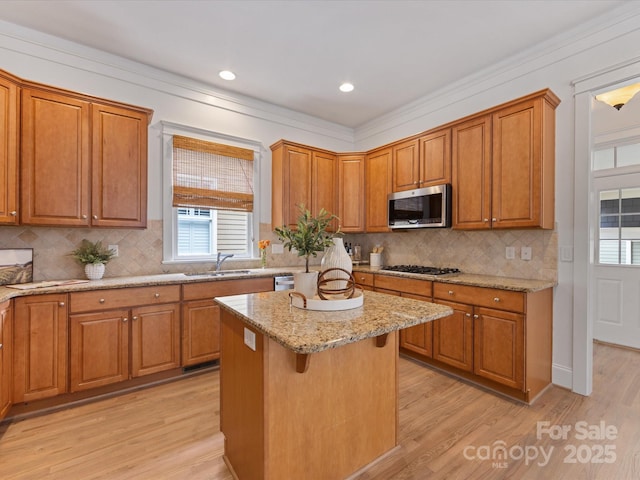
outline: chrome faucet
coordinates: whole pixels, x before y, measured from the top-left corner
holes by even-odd
[[[224,254],[220,252],[217,253],[217,258],[215,270],[217,272],[219,272],[222,265],[225,260],[229,258],[235,256],[232,254]]]

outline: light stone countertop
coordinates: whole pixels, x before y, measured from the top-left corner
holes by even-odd
[[[364,291],[363,305],[354,309],[330,312],[299,309],[290,304],[289,291],[279,291],[219,297],[214,300],[223,308],[243,319],[246,323],[289,350],[299,354],[314,353],[377,336],[444,317],[454,313],[450,307],[413,299],[368,291]]]
[[[418,279],[435,281],[446,283],[500,289],[520,292],[531,293],[553,287],[557,285],[557,281],[547,280],[525,279],[487,275],[460,273],[441,275],[428,275],[389,271],[378,268],[372,268],[368,266],[354,266],[354,271]]]

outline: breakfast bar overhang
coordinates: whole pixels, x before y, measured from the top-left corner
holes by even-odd
[[[288,291],[279,291],[215,298],[221,309],[221,343],[220,406],[221,430],[225,438],[224,457],[235,478],[242,480],[321,479],[339,479],[346,478],[395,448],[398,442],[398,330],[444,317],[453,313],[450,307],[407,298],[365,291],[363,306],[348,310],[327,312],[300,309],[291,305]]]

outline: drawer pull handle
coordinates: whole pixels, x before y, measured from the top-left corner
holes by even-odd
[[[160,296],[160,294],[159,293],[155,293],[154,296],[155,298],[159,298]]]
[[[59,302],[59,306],[62,307],[66,306],[65,305],[65,303],[63,302]]]
[[[123,317],[122,321],[125,322],[129,321],[128,320],[128,318],[127,317]]]
[[[99,299],[99,303],[102,304],[106,303],[105,302],[105,300],[106,299],[103,298]]]
[[[454,295],[454,292],[451,290],[449,290],[448,293],[450,295]]]
[[[498,297],[494,297],[493,301],[497,303],[500,302],[500,298]]]

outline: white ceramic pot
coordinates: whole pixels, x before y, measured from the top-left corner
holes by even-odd
[[[317,287],[318,271],[312,272],[294,272],[294,288],[296,292],[303,294],[306,298],[311,299],[316,295],[317,291]]]
[[[98,280],[102,278],[104,274],[105,270],[105,265],[100,263],[101,264],[85,264],[85,274],[89,280]]]
[[[353,266],[352,261],[345,248],[344,243],[342,238],[334,237],[333,242],[334,244],[327,249],[321,261],[321,271],[323,272],[331,268],[339,268],[349,272],[349,274],[338,271],[330,272],[322,278],[330,278],[343,279],[345,280],[328,282],[325,287],[334,290],[346,288],[347,282],[349,275],[352,271]]]

